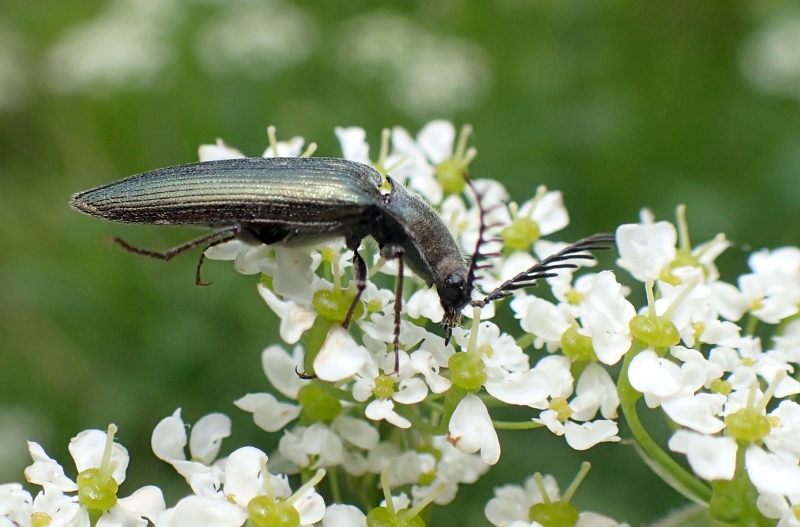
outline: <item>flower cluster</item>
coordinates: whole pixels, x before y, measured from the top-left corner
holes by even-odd
[[[586,450],[602,442],[620,442],[618,420],[624,415],[640,455],[671,485],[718,521],[734,524],[800,526],[800,406],[794,400],[800,385],[793,375],[800,358],[800,248],[784,248],[751,254],[750,269],[735,285],[722,281],[714,261],[731,244],[721,235],[696,247],[690,245],[684,207],[678,207],[676,224],[657,220],[645,209],[639,222],[617,228],[618,264],[639,286],[622,285],[614,271],[585,272],[597,262],[577,257],[545,278],[550,290],[536,296],[519,287],[508,302],[520,326],[507,332],[493,323],[495,303],[463,310],[466,323],[447,338],[438,326],[445,316],[436,290],[408,279],[398,300],[394,282],[402,267],[368,244],[359,251],[369,264],[369,279],[356,305],[355,258],[340,239],[309,247],[253,245],[237,239],[205,250],[206,258],[232,261],[240,273],[259,276],[258,293],[279,318],[282,343],[267,346],[260,359],[274,392],[244,394],[234,403],[267,432],[282,434],[275,453],[246,446],[216,460],[232,422],[223,414],[209,414],[196,423],[189,438],[179,410],[162,420],[152,434],[152,451],[184,477],[192,492],[168,509],[157,487],[144,487],[127,498],[116,498],[128,461],[126,450],[113,441],[114,430],[82,432],[69,445],[79,472],[75,484],[36,442],[29,445],[34,464],[25,472],[29,482],[44,487],[35,499],[17,483],[0,487],[0,525],[122,525],[285,526],[419,526],[430,504],[447,505],[462,487],[479,479],[502,456],[497,430],[546,428],[576,450]],[[466,178],[477,150],[467,146],[471,129],[465,126],[459,134],[449,121],[432,121],[414,137],[401,127],[384,131],[377,156],[371,157],[363,128],[336,128],[345,159],[368,164],[399,181],[434,207],[465,252],[482,255],[476,299],[570,245],[541,238],[561,231],[570,221],[560,193],[541,186],[530,200],[517,205],[497,181]],[[488,520],[499,527],[620,526],[600,514],[578,511],[569,501],[588,470],[588,463],[562,497],[553,477],[536,474],[520,486],[499,487],[484,509]],[[674,427],[667,449],[686,457],[691,473],[647,434],[638,417],[644,406],[662,412]],[[317,146],[298,137],[279,143],[271,126],[265,157],[312,155]],[[245,157],[220,140],[200,148],[201,161]],[[531,417],[518,423],[493,420],[490,408],[504,405],[524,407]],[[638,286],[648,302],[638,308],[627,298]],[[616,365],[622,370],[615,380],[609,368]],[[302,482],[292,491],[293,474]]]

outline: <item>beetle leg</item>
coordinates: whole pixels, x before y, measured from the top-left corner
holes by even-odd
[[[395,359],[394,370],[388,375],[393,375],[399,373],[399,346],[402,300],[403,282],[404,268],[403,261],[404,251],[402,247],[393,244],[384,246],[381,250],[381,254],[387,259],[398,259],[398,271],[394,309],[394,325],[393,348]]]
[[[206,283],[201,280],[201,268],[206,258],[205,251],[212,247],[232,240],[236,238],[238,234],[238,228],[223,237],[213,241],[202,251],[196,269],[196,285],[201,286],[206,286],[211,285],[211,282]],[[217,231],[218,234],[225,231]]]
[[[111,243],[117,243],[126,250],[137,254],[163,260],[169,260],[178,255],[212,240],[212,242],[209,247],[216,245],[225,241],[229,241],[237,236],[240,229],[239,225],[224,228],[188,242],[167,251],[163,252],[152,251],[138,248],[130,245],[120,238],[114,237],[110,239]],[[200,278],[200,268],[205,258],[204,253],[198,263],[197,272],[197,284],[202,285]]]
[[[367,275],[367,267],[365,262],[358,252],[358,246],[357,244],[353,250],[353,261],[355,273],[356,285],[357,289],[355,297],[351,304],[346,317],[342,325],[343,329],[347,329],[355,312],[358,303],[363,292],[366,287]]]

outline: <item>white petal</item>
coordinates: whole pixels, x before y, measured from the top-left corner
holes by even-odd
[[[486,382],[484,386],[488,393],[500,400],[509,404],[537,407],[545,402],[550,393],[550,385],[547,375],[540,371],[534,369],[526,372],[514,372],[510,373],[497,382]]]
[[[569,224],[569,217],[566,209],[563,204],[563,198],[561,192],[555,191],[546,193],[539,201],[536,206],[531,217],[538,225],[542,236],[546,236],[562,229]],[[521,208],[520,213],[526,214]]]
[[[616,435],[618,432],[617,424],[613,421],[607,420],[597,420],[578,424],[568,420],[565,424],[565,438],[569,446],[574,449],[579,451],[586,450],[601,442],[613,442],[620,441],[620,437]]]
[[[451,418],[449,425],[448,441],[460,451],[469,454],[480,450],[482,461],[494,465],[500,458],[500,443],[485,405],[478,397],[469,393],[458,405]]]
[[[409,428],[411,425],[410,421],[401,416],[394,411],[394,404],[392,400],[388,399],[376,399],[368,404],[365,410],[365,416],[370,419],[378,421],[379,420],[385,420],[393,424],[399,428]]]
[[[308,286],[314,283],[315,276],[312,268],[314,261],[306,248],[287,247],[279,245],[273,245],[277,266],[273,278],[273,285],[274,291],[285,299],[293,301],[303,306],[309,307],[313,299],[314,290]]]
[[[357,418],[341,415],[334,419],[333,424],[343,439],[362,449],[369,450],[373,449],[378,443],[380,439],[379,433],[369,422]]]
[[[297,157],[302,153],[302,150],[305,143],[303,138],[299,136],[296,136],[287,141],[277,142],[277,157]],[[261,157],[268,158],[276,157],[276,155],[272,146],[269,146]]]
[[[201,162],[232,159],[240,158],[244,158],[245,156],[242,152],[225,144],[222,139],[218,138],[215,145],[206,144],[199,146],[199,159]]]
[[[193,459],[201,461],[207,465],[211,465],[218,455],[221,445],[223,439],[230,436],[231,432],[231,421],[229,417],[220,413],[213,413],[205,416],[197,421],[192,429],[190,437],[190,451]]]
[[[24,521],[18,521],[18,525],[28,525],[31,518],[31,512],[47,513],[52,519],[50,525],[54,527],[64,526],[75,527],[89,527],[89,519],[85,509],[80,506],[75,497],[63,494],[57,487],[46,484],[43,489],[36,497],[33,503],[33,511],[27,509],[28,514]],[[13,514],[10,518],[14,519]]]
[[[590,363],[583,371],[577,383],[576,392],[578,397],[586,397],[587,395],[595,398],[603,416],[607,419],[613,419],[617,417],[617,409],[620,403],[616,385],[607,370],[603,368],[597,363]],[[595,414],[578,419],[573,414],[573,419],[577,420],[588,420],[593,418]]]
[[[662,221],[649,225],[626,224],[619,227],[616,232],[616,241],[620,255],[617,264],[629,271],[633,277],[641,282],[658,279],[662,269],[666,268],[675,258],[676,254],[675,246],[677,239],[677,233],[675,228],[671,223]]]
[[[324,498],[312,488],[308,490],[294,502],[293,507],[299,512],[301,525],[310,525],[322,520],[326,512]]]
[[[117,506],[123,508],[131,516],[140,518],[144,517],[153,521],[161,514],[165,511],[166,507],[163,495],[161,489],[151,485],[142,487],[129,496],[118,500]]]
[[[412,378],[410,379],[403,380],[399,383],[397,392],[391,397],[396,401],[402,404],[413,404],[424,400],[428,392],[427,386],[423,380],[419,378]]]
[[[308,428],[303,435],[302,444],[307,453],[318,455],[320,459],[311,467],[314,468],[340,464],[343,460],[343,446],[340,438],[326,426],[321,423],[315,423]]]
[[[456,132],[453,124],[445,120],[435,120],[426,124],[418,134],[417,141],[422,151],[426,154],[433,164],[438,164],[453,156],[453,148]]]
[[[262,474],[262,465],[267,459],[266,453],[254,447],[243,447],[234,451],[227,459],[225,470],[225,483],[224,488],[226,496],[234,499],[237,504],[244,507],[256,496],[264,493],[264,474]]]
[[[362,511],[356,507],[351,505],[338,504],[334,504],[327,507],[322,523],[323,527],[367,527],[366,517]]]
[[[87,430],[80,433],[71,440],[68,448],[75,462],[78,472],[91,468],[96,468],[100,466],[103,459],[107,436],[106,432],[98,430]],[[111,462],[114,467],[112,477],[120,485],[124,482],[126,470],[129,462],[129,456],[127,450],[120,443],[113,442],[111,450]]]
[[[248,516],[246,509],[222,499],[213,498],[191,495],[180,500],[173,509],[166,510],[154,524],[159,527],[167,526],[172,527],[196,526],[201,527],[239,527],[247,520]]]
[[[673,396],[662,399],[661,405],[667,415],[678,424],[692,429],[704,434],[714,434],[721,431],[725,426],[724,422],[715,416],[721,412],[726,399],[724,395],[706,393],[694,394],[682,392]]]
[[[737,448],[736,441],[730,437],[715,437],[684,430],[679,430],[669,439],[669,448],[674,451],[686,454],[687,460],[695,473],[707,480],[729,480],[733,478],[736,465],[736,456]]]
[[[271,385],[286,397],[296,400],[300,389],[311,381],[299,377],[296,372],[303,367],[302,362],[302,346],[296,346],[294,352],[294,356],[290,356],[281,346],[273,345],[265,349],[262,353],[262,367]]]
[[[747,449],[745,462],[750,479],[759,492],[776,494],[784,496],[791,496],[800,495],[800,467],[796,464],[789,464],[781,460],[778,456],[768,453],[755,445]]]
[[[438,344],[442,346],[436,350],[440,353],[444,351],[443,340],[432,341],[431,337],[426,339],[421,348],[411,354],[408,365],[412,369],[422,374],[425,378],[425,380],[433,393],[442,393],[448,390],[452,384],[450,380],[440,375],[439,376],[440,365],[433,354],[425,349],[427,347],[435,348]]]
[[[346,379],[356,374],[367,360],[368,351],[357,344],[350,334],[340,326],[334,325],[329,332],[327,338],[313,364],[315,374],[323,381],[336,382]]]
[[[682,387],[683,377],[680,367],[666,359],[658,357],[654,350],[648,348],[635,356],[631,361],[628,372],[628,376],[632,386],[639,392],[652,394],[662,398],[678,393]]]
[[[78,490],[77,484],[65,476],[63,467],[57,462],[48,456],[42,447],[37,443],[28,441],[28,448],[34,463],[26,468],[24,472],[27,480],[31,483],[41,485],[50,484],[54,485],[63,492],[73,492]]]
[[[259,293],[275,313],[281,319],[280,328],[280,333],[282,340],[288,344],[296,344],[302,336],[304,332],[312,327],[317,315],[316,312],[308,309],[291,300],[281,300],[267,287],[259,282],[258,287]]]
[[[301,411],[301,406],[278,402],[273,395],[265,393],[256,393],[254,394],[248,394],[234,402],[236,406],[245,411],[252,412],[255,424],[267,432],[276,432],[298,417]]]
[[[179,408],[171,415],[161,420],[155,427],[151,436],[151,446],[153,451],[158,458],[169,463],[178,460],[185,460],[186,458],[184,449],[188,441],[185,425],[181,417],[181,409]]]
[[[360,162],[366,164],[370,164],[369,155],[369,146],[366,142],[366,133],[364,129],[359,127],[347,127],[349,128],[335,127],[335,133],[341,145],[344,159]]]
[[[407,314],[412,318],[424,318],[437,323],[441,322],[444,315],[444,311],[441,305],[438,295],[434,289],[428,288],[423,288],[413,294],[409,300],[404,304]]]
[[[531,299],[524,314],[521,313],[522,317],[520,325],[527,332],[533,334],[547,342],[551,342],[557,345],[560,345],[562,335],[571,326],[564,312],[555,305],[548,301],[535,297],[530,297]]]

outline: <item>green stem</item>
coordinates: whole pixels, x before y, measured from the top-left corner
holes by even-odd
[[[471,392],[453,384],[447,394],[442,412],[442,420],[441,425],[447,430],[449,427],[450,418],[460,402],[465,396]]]
[[[414,411],[414,409],[405,405],[397,404],[394,409],[397,413],[411,422],[412,426],[416,431],[431,435],[443,435],[448,432],[449,416],[447,422],[443,421],[440,425],[434,426],[420,418]]]
[[[744,332],[744,335],[752,336],[754,333],[758,323],[759,319],[754,315],[750,313],[747,320],[747,325]]]
[[[641,394],[632,387],[628,379],[628,369],[632,358],[642,350],[633,346],[625,356],[622,369],[618,382],[618,390],[620,397],[622,411],[634,437],[643,450],[659,470],[654,470],[662,479],[682,494],[699,504],[707,505],[711,498],[712,493],[711,489],[682,467],[662,449],[649,435],[639,419],[636,409],[636,404]]]
[[[438,404],[428,399],[424,399],[421,404],[423,405],[423,406],[441,414],[444,410],[444,406],[440,404]]]
[[[493,425],[495,429],[516,430],[522,430],[533,429],[545,426],[541,423],[530,421],[517,422],[515,421],[492,421]]]
[[[496,407],[504,407],[508,404],[497,399],[493,396],[487,393],[479,392],[481,393],[476,394],[487,407],[487,408]]]
[[[535,339],[535,335],[527,333],[516,339],[516,343],[520,348],[525,349],[533,345]]]
[[[332,498],[334,503],[342,503],[341,493],[339,485],[337,467],[333,465],[328,468],[328,481],[330,486]]]
[[[351,403],[357,403],[357,402],[350,391],[341,389],[325,381],[318,379],[314,379],[312,382],[326,394],[341,401],[345,401]]]
[[[313,362],[324,344],[331,327],[337,323],[322,316],[317,316],[315,321],[307,336],[303,367],[307,375],[314,375]]]

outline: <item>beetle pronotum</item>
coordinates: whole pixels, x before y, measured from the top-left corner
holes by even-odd
[[[578,267],[566,260],[594,258],[586,251],[607,249],[614,238],[611,234],[596,235],[577,242],[502,284],[483,299],[472,301],[476,274],[487,255],[479,251],[486,242],[484,212],[477,197],[481,213],[481,231],[475,252],[468,264],[447,227],[433,209],[389,176],[390,193],[380,193],[383,176],[369,165],[334,158],[285,157],[281,158],[246,158],[194,163],[159,169],[136,175],[74,195],[70,204],[79,211],[113,221],[143,224],[207,225],[217,230],[165,252],[138,249],[118,238],[113,239],[128,251],[165,260],[201,245],[212,246],[235,239],[255,244],[282,244],[288,246],[306,246],[336,237],[344,237],[347,249],[352,249],[357,291],[342,326],[348,328],[367,280],[367,266],[358,251],[365,237],[373,237],[385,259],[397,259],[399,263],[395,312],[394,351],[398,351],[403,267],[404,263],[430,287],[435,285],[444,313],[443,323],[449,337],[451,328],[459,322],[461,311],[468,305],[481,307],[492,301],[512,295],[511,291],[535,285],[537,280],[553,276],[558,269]],[[201,254],[196,273],[196,283],[202,286],[200,271],[204,258]]]

